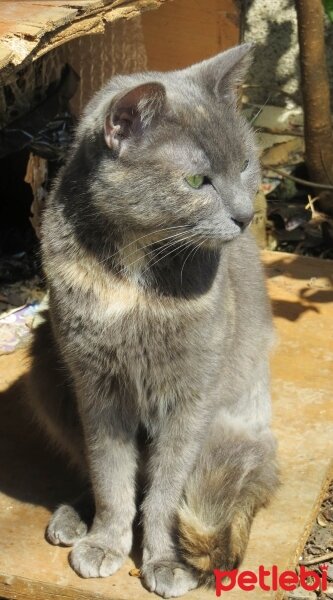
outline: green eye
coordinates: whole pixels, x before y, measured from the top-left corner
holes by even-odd
[[[190,186],[195,189],[199,189],[203,184],[205,180],[205,177],[201,175],[190,175],[186,177],[185,178],[185,179]]]
[[[242,172],[244,172],[247,168],[249,164],[249,160],[245,160],[242,166],[241,171]]]

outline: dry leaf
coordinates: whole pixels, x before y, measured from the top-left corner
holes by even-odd
[[[328,507],[323,510],[323,514],[324,518],[328,521],[333,521],[333,507]]]
[[[273,146],[263,151],[261,158],[262,167],[289,165],[300,163],[303,159],[304,149],[304,139],[299,137],[282,143],[277,143]]]
[[[141,578],[142,577],[140,569],[136,568],[132,568],[129,572],[129,575],[133,577]]]
[[[44,208],[47,193],[44,184],[46,184],[48,173],[47,161],[46,160],[31,153],[28,162],[24,181],[30,185],[33,193],[34,198],[31,207],[31,211],[32,215],[30,219],[32,225],[38,238],[40,238],[41,215]]]
[[[317,523],[322,527],[327,527],[328,523],[328,522],[325,517],[324,517],[322,513],[319,513],[317,517]]]

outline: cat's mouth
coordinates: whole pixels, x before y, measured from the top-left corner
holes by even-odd
[[[161,252],[165,249],[170,252],[170,256],[176,252],[180,253],[189,249],[194,251],[220,251],[224,244],[230,242],[241,235],[242,231],[240,229],[236,232],[224,233],[222,234],[217,232],[209,233],[199,233],[201,232],[194,233],[185,240],[177,241],[173,244],[166,244],[162,242],[156,242],[153,246],[156,250],[160,250]]]
[[[232,219],[230,225],[227,230],[225,227],[218,229],[211,229],[207,231],[201,231],[196,234],[199,243],[201,243],[201,247],[206,249],[213,250],[220,249],[222,245],[233,240],[245,232],[248,228],[253,219],[251,217],[246,224],[242,222]]]
[[[202,248],[210,251],[215,250],[220,250],[224,244],[230,242],[236,238],[241,234],[239,232],[238,234],[232,235],[226,235],[207,238],[203,241],[201,246]]]
[[[207,223],[205,227],[201,224],[166,226],[150,232],[137,232],[134,236],[123,241],[128,248],[133,252],[133,247],[143,255],[147,252],[159,252],[172,255],[176,252],[181,252],[190,248],[213,251],[219,250],[224,244],[233,240],[243,233],[246,230],[252,219],[248,219],[246,223],[230,218],[228,225],[218,226],[213,227]]]

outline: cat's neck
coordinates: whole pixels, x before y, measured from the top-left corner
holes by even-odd
[[[77,220],[72,220],[70,233],[63,223],[63,216],[58,213],[57,217],[64,226],[60,228],[64,233],[63,246],[66,254],[93,258],[97,269],[101,276],[103,271],[105,278],[114,277],[119,281],[129,282],[140,290],[147,290],[162,297],[193,298],[207,293],[212,285],[216,276],[221,259],[225,252],[217,249],[211,249],[200,239],[194,239],[175,228],[176,233],[165,232],[162,227],[157,234],[133,233],[127,234],[103,225],[100,221],[96,221],[92,226],[89,220],[80,219],[79,226]]]
[[[145,289],[149,289],[162,296],[192,298],[207,293],[214,281],[221,258],[221,251],[207,248],[203,242],[184,243],[180,241],[171,245],[167,242],[154,243],[148,246],[140,244],[129,246],[120,246],[109,267],[119,276],[126,278],[136,285]]]

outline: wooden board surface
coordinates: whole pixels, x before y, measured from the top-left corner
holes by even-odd
[[[0,68],[2,82],[17,67],[25,64],[29,60],[37,58],[50,50],[79,36],[94,33],[103,33],[106,22],[122,18],[130,18],[146,10],[159,7],[165,0],[67,0],[34,0],[0,0]]]
[[[177,68],[182,68],[216,54],[239,43],[240,39],[240,11],[238,3],[234,0],[175,0],[167,2],[156,11],[146,12],[142,20],[143,32],[147,54],[148,70],[169,70]]]
[[[278,440],[282,485],[270,508],[261,511],[255,520],[243,568],[257,571],[260,564],[269,568],[274,564],[283,569],[295,565],[330,476],[330,462],[333,451],[333,388],[332,375],[333,351],[331,337],[333,310],[333,262],[277,253],[265,252],[263,256],[267,269],[269,293],[272,299],[277,336],[277,344],[272,360],[273,424]],[[39,433],[25,409],[22,381],[29,366],[24,351],[0,357],[0,478],[0,596],[20,600],[147,600],[155,597],[142,588],[141,580],[128,576],[130,568],[139,561],[139,549],[135,550],[132,559],[114,576],[105,579],[83,580],[70,569],[67,561],[68,549],[50,546],[44,539],[44,530],[52,510],[57,503],[71,497],[77,489],[75,478],[63,461],[55,457]],[[237,589],[223,594],[225,600],[250,600],[280,598],[272,593],[258,590],[243,592]],[[212,590],[195,590],[184,597],[190,600],[211,600],[216,597]]]

